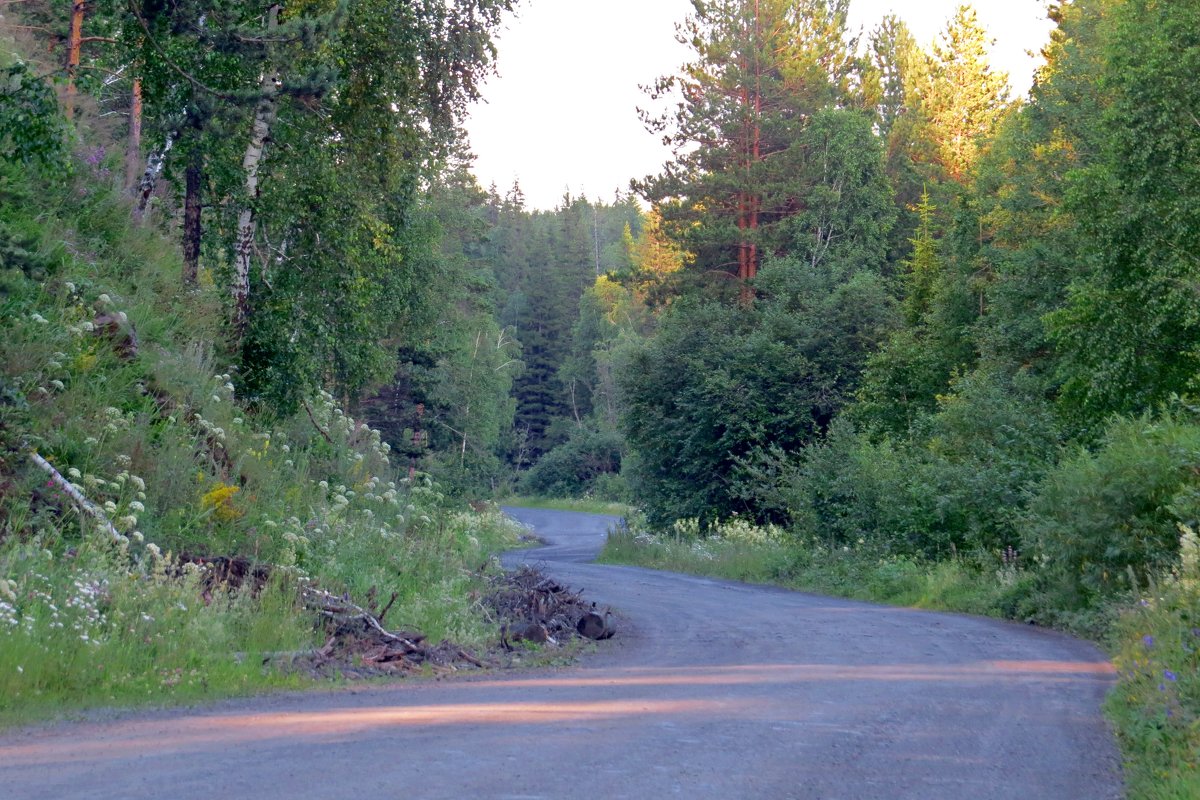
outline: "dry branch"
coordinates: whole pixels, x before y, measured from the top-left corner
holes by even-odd
[[[62,475],[58,472],[56,468],[42,457],[35,451],[30,451],[31,460],[49,474],[52,483],[66,494],[84,514],[93,518],[103,530],[107,532],[115,542],[120,542],[126,539],[115,527],[102,510],[86,498],[80,490]]]

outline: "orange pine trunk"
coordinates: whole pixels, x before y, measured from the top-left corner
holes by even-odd
[[[76,88],[75,83],[81,56],[82,30],[85,8],[84,0],[72,0],[72,7],[68,40],[67,80],[66,91],[66,114],[69,119],[74,117],[75,109]]]

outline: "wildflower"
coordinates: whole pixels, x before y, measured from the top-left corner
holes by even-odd
[[[1143,645],[1148,649],[1153,647],[1155,642],[1153,635],[1145,635],[1142,639]]]
[[[144,542],[144,535],[139,531],[134,531],[132,534],[133,539],[139,543]]]
[[[64,285],[68,292],[73,294],[77,291],[77,287],[73,282],[67,281]]]
[[[1167,681],[1174,682],[1178,680],[1176,673],[1166,668],[1163,673],[1164,677]]]
[[[49,321],[36,312],[35,313],[31,313],[30,318],[31,320],[40,324],[44,324]]]
[[[138,491],[144,491],[146,487],[144,480],[140,477],[131,475],[130,479],[133,484]]]
[[[67,470],[68,476],[73,479],[81,479],[82,475],[79,469],[72,467]]]
[[[23,671],[23,666],[19,665],[17,665],[16,670],[17,668],[17,672],[23,674],[24,670]]]
[[[92,437],[88,436],[90,437],[85,438],[84,443],[85,445],[92,446],[98,444],[98,440],[96,437]]]
[[[121,323],[128,323],[128,318],[125,312],[118,312],[116,315],[117,320]]]
[[[155,543],[151,543],[146,546],[146,550],[152,554],[156,558],[161,556],[161,551],[159,547]]]
[[[211,396],[211,400],[215,402],[220,402],[220,396],[215,394]]]
[[[105,293],[100,295],[97,299],[97,303],[104,305],[108,305],[112,303],[112,298],[107,294]]]

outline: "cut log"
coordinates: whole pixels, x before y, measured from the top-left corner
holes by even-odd
[[[576,624],[576,629],[579,634],[587,638],[595,640],[604,640],[612,637],[614,632],[608,622],[608,612],[603,616],[593,611],[585,613]]]

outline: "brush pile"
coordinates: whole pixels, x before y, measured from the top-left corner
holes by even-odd
[[[586,602],[579,591],[572,591],[533,567],[524,566],[514,572],[507,572],[492,579],[491,589],[485,598],[485,603],[501,622],[500,643],[505,650],[511,650],[514,642],[525,641],[537,643],[560,644],[575,636],[596,640],[611,638],[614,633],[610,611],[598,612],[595,603]]]
[[[375,611],[373,598],[369,610],[350,601],[347,596],[339,596],[315,587],[305,587],[301,595],[306,608],[317,613],[323,622],[327,638],[325,645],[314,652],[302,654],[292,662],[292,666],[300,666],[317,675],[335,674],[351,678],[415,672],[427,667],[436,672],[455,671],[463,666],[482,668],[488,665],[459,646],[447,640],[433,646],[421,633],[400,630],[392,631],[384,627],[383,620],[395,599],[394,595],[382,610]]]

